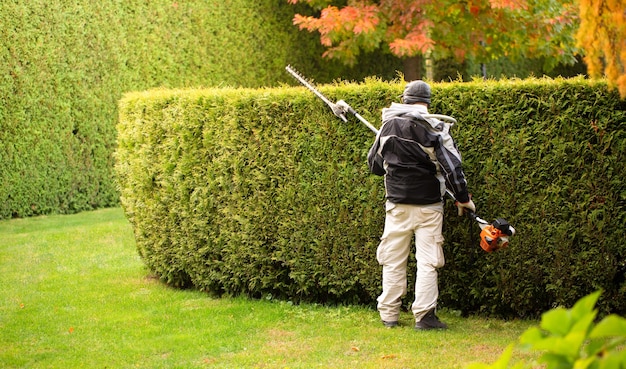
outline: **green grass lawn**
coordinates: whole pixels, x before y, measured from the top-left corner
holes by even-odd
[[[151,277],[136,252],[132,230],[120,207],[71,215],[0,221],[0,368],[352,368],[463,368],[472,361],[494,362],[505,347],[534,322],[471,318],[462,318],[452,312],[443,311],[438,314],[450,327],[447,331],[417,332],[413,330],[410,313],[404,313],[399,329],[386,329],[381,325],[374,307],[329,307],[314,305],[293,305],[287,302],[250,300],[243,298],[214,299],[199,291],[171,289]],[[515,351],[514,358],[528,360],[536,357],[531,353]]]

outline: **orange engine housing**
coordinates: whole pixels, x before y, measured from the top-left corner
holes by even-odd
[[[492,252],[507,247],[509,243],[508,239],[508,235],[504,233],[499,229],[491,225],[486,225],[482,230],[480,234],[480,245],[483,250],[487,252]]]

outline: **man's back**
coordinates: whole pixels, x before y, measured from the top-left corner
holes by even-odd
[[[419,204],[419,205],[436,203],[441,201],[441,176],[438,172],[438,166],[436,161],[435,148],[439,142],[437,135],[428,131],[426,122],[417,119],[413,117],[394,117],[385,123],[381,129],[380,136],[381,145],[378,152],[384,161],[386,187],[387,187],[387,199],[395,203]]]
[[[447,184],[460,201],[469,201],[465,179],[461,164],[461,156],[449,132],[450,125],[433,118],[424,118],[421,114],[428,114],[427,108],[423,106],[393,103],[391,107],[383,111],[383,124],[368,157],[368,163],[372,172],[378,175],[385,175],[385,182],[388,200],[397,203],[416,204],[420,205],[431,204],[442,201]]]

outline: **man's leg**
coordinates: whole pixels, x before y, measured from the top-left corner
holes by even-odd
[[[438,294],[437,268],[443,267],[445,261],[442,247],[444,239],[442,235],[443,211],[443,205],[437,206],[422,207],[419,217],[419,222],[420,226],[415,230],[416,244],[416,252],[417,268],[415,290],[415,300],[412,306],[412,311],[415,317],[416,321],[420,321],[429,311],[434,310],[437,304]]]
[[[406,294],[407,284],[406,276],[407,262],[410,250],[411,239],[414,233],[410,223],[410,216],[408,207],[405,205],[387,202],[386,209],[385,228],[379,245],[377,251],[377,259],[382,268],[382,294],[377,298],[378,303],[377,307],[381,317],[384,322],[398,322],[401,304],[401,298]]]

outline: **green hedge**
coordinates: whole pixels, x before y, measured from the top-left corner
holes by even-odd
[[[607,291],[601,304],[604,309],[623,312],[626,307],[626,285],[624,281],[626,250],[623,225],[626,220],[626,186],[622,178],[626,170],[626,103],[607,91],[605,84],[574,80],[534,80],[521,83],[514,81],[487,85],[449,86],[443,93],[448,101],[441,108],[457,116],[470,116],[469,122],[459,127],[459,143],[464,152],[475,198],[483,215],[507,217],[519,232],[510,251],[486,256],[477,253],[464,255],[465,244],[454,242],[448,246],[450,273],[444,273],[444,283],[465,284],[465,289],[444,292],[444,301],[460,300],[471,310],[508,312],[512,314],[527,315],[559,305],[571,305],[580,297],[602,287]],[[448,229],[454,239],[459,229]]]
[[[321,61],[323,49],[315,35],[300,31],[291,23],[294,13],[300,9],[284,1],[266,0],[236,0],[225,3],[220,0],[156,1],[131,1],[5,0],[0,3],[0,97],[0,219],[54,213],[70,213],[119,204],[114,180],[112,155],[116,139],[117,103],[124,92],[160,87],[219,86],[243,86],[247,87],[274,86],[293,81],[283,70],[289,62],[306,70],[319,81],[331,81],[338,76],[357,79],[370,74],[393,79],[399,61],[387,55],[364,55],[358,67],[348,68],[336,62]]]
[[[368,174],[365,158],[373,137],[370,131],[353,117],[347,125],[334,117],[326,107],[304,88],[228,89],[158,90],[127,94],[121,101],[116,167],[125,211],[134,228],[138,249],[151,271],[173,286],[192,286],[209,292],[331,303],[372,303],[379,292],[380,270],[374,258],[384,219],[382,178]],[[452,129],[465,159],[466,172],[480,215],[488,220],[505,216],[518,231],[509,248],[489,255],[480,249],[476,222],[454,216],[454,207],[448,203],[445,226],[447,265],[440,271],[441,305],[467,313],[479,312],[508,316],[536,316],[554,305],[570,305],[583,295],[600,288],[606,291],[600,305],[606,311],[624,312],[626,308],[625,260],[626,186],[621,176],[626,172],[626,106],[604,84],[577,79],[569,80],[534,80],[433,85],[433,112],[450,114],[460,122]],[[397,98],[404,84],[370,80],[362,84],[325,85],[320,88],[331,100],[344,99],[373,124],[380,125],[379,110]]]

